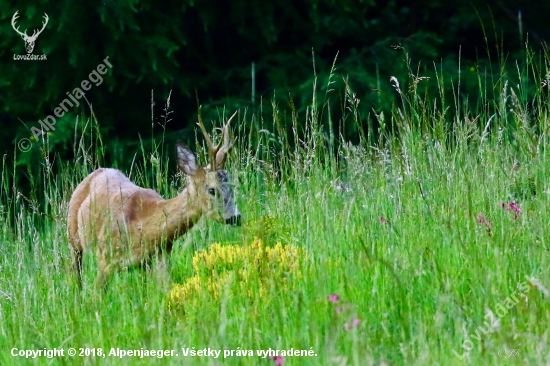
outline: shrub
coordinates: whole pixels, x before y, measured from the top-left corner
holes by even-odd
[[[295,290],[295,287],[291,284],[292,280],[303,278],[303,265],[307,256],[304,248],[288,245],[282,245],[279,241],[274,247],[264,246],[261,239],[255,238],[251,245],[240,246],[230,245],[223,246],[218,243],[212,244],[208,250],[194,253],[193,264],[195,275],[182,284],[174,284],[170,294],[170,304],[175,307],[184,307],[188,304],[193,304],[205,296],[211,299],[219,300],[223,289],[228,286],[232,286],[227,296],[244,296],[254,299],[256,295],[267,300],[271,293],[281,290]]]

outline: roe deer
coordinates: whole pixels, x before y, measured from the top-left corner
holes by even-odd
[[[144,263],[155,253],[170,253],[173,241],[190,230],[196,221],[203,215],[235,226],[240,224],[241,216],[234,201],[234,197],[227,171],[222,170],[228,153],[232,146],[229,135],[229,125],[236,112],[223,127],[221,141],[215,147],[204,127],[199,109],[198,124],[205,137],[209,152],[210,164],[205,168],[199,165],[193,152],[181,141],[176,142],[178,169],[189,177],[189,185],[178,195],[174,198],[166,200],[153,190],[139,187],[133,183],[120,171],[115,169],[99,168],[86,177],[76,188],[70,200],[68,214],[68,236],[73,256],[74,266],[81,285],[82,254],[85,249],[95,247],[98,264],[97,287],[104,287],[111,272]]]

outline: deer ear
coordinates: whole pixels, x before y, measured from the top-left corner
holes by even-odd
[[[179,139],[176,143],[176,148],[178,160],[178,167],[180,171],[189,176],[195,176],[200,167],[197,163],[196,157],[195,157],[194,153],[190,150],[188,146]]]

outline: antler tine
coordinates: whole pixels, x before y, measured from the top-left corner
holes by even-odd
[[[230,144],[229,137],[229,126],[232,119],[234,118],[238,111],[235,111],[235,112],[228,120],[225,125],[221,128],[222,132],[222,138],[218,144],[217,146],[217,150],[219,150],[223,144],[224,145],[226,146]]]
[[[26,31],[23,33],[19,31],[19,26],[16,27],[16,21],[19,16],[18,13],[18,11],[15,11],[17,12],[13,15],[11,23],[12,27],[16,32],[22,36],[26,36]]]
[[[223,168],[226,160],[227,154],[232,147],[229,134],[229,128],[231,120],[237,115],[237,111],[231,116],[225,125],[221,128],[222,132],[222,136],[219,143],[214,147],[212,140],[210,136],[206,131],[205,127],[202,121],[201,110],[203,106],[199,106],[198,117],[198,121],[197,123],[201,130],[205,138],[208,147],[210,164],[209,165],[210,169],[218,170]]]
[[[40,30],[34,30],[32,36],[28,37],[35,40],[42,32],[45,28],[48,22],[49,18],[46,13],[45,13],[43,17],[45,18],[45,22],[43,22],[42,27]]]
[[[48,23],[49,18],[47,14],[45,13],[44,12],[44,16],[43,16],[45,20],[44,24],[43,22],[43,26],[42,29],[37,33],[39,34],[43,31]]]
[[[202,106],[199,106],[198,115],[198,121],[197,123],[201,130],[205,138],[207,145],[209,153],[210,167],[214,166],[216,155],[217,150],[218,149],[213,146],[212,141],[209,135],[206,131],[206,130],[202,121],[202,116],[201,114]]]
[[[216,160],[216,170],[222,169],[225,163],[227,156],[227,154],[233,146],[230,140],[229,132],[229,128],[231,120],[236,116],[238,111],[234,111],[236,112],[228,119],[227,123],[223,126],[222,131],[222,137],[217,147]]]

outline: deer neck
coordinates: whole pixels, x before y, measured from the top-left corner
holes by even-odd
[[[202,216],[202,212],[197,204],[197,196],[196,191],[193,186],[189,186],[174,198],[159,202],[158,206],[159,212],[159,216],[161,217],[160,228],[164,228],[164,233],[169,241],[171,241],[184,234],[191,229],[197,220]]]

